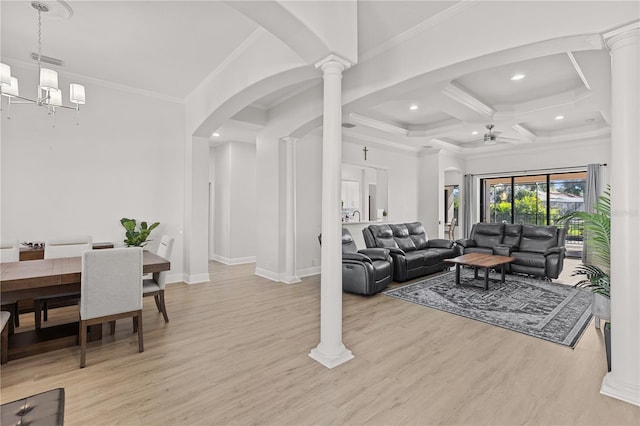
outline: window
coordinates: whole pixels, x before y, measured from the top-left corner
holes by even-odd
[[[586,172],[566,172],[568,173],[545,174],[522,176],[510,176],[481,179],[482,196],[481,201],[481,222],[547,225],[555,224],[558,218],[572,211],[584,211],[584,202],[583,198],[586,180]],[[570,223],[568,233],[568,239],[573,238],[577,241],[582,241],[582,232],[580,224]]]

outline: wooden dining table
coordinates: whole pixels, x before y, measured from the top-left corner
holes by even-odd
[[[70,257],[68,258],[48,259],[0,263],[0,298],[5,299],[28,299],[57,294],[80,291],[82,257]],[[76,345],[78,344],[78,320],[70,323],[44,327],[40,329],[19,330],[9,335],[9,347],[8,356],[10,360]],[[143,254],[143,270],[144,274],[170,270],[170,261],[145,250]],[[93,326],[88,333],[88,341],[99,340],[102,335],[102,326]]]

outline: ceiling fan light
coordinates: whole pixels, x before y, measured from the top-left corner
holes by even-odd
[[[41,88],[51,92],[51,91],[58,92],[58,75],[56,71],[50,69],[44,68],[40,68],[40,86]]]
[[[83,85],[71,83],[70,86],[70,102],[76,104],[85,104],[86,100],[85,93],[85,89]]]
[[[8,64],[0,63],[0,84],[4,87],[8,87],[11,83],[11,68]]]

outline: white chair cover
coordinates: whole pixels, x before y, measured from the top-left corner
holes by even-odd
[[[83,253],[88,250],[92,250],[92,238],[89,236],[60,239],[53,239],[45,242],[44,255],[45,259],[51,259],[69,257],[77,257],[82,256]]]
[[[84,320],[139,310],[143,308],[142,295],[142,282],[143,260],[142,248],[136,247],[85,251],[83,254],[81,284],[80,317]]]
[[[19,246],[18,241],[2,241],[0,244],[0,263],[15,262],[19,261]]]

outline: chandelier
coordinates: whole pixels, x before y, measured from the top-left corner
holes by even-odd
[[[62,92],[58,85],[58,73],[51,69],[42,67],[41,63],[42,59],[42,39],[41,34],[42,20],[42,13],[50,12],[49,6],[39,1],[32,1],[31,6],[38,12],[38,50],[37,57],[39,76],[39,83],[37,87],[37,94],[36,99],[25,98],[19,95],[19,86],[17,78],[11,75],[11,66],[0,62],[0,94],[4,97],[8,98],[7,105],[7,115],[10,120],[9,110],[12,104],[29,104],[47,108],[47,112],[52,118],[52,126],[55,127],[55,114],[58,109],[64,109],[75,110],[77,118],[76,124],[79,124],[79,106],[86,103],[85,90],[83,85],[71,83],[69,91],[69,101],[76,106],[63,105],[62,100]]]

